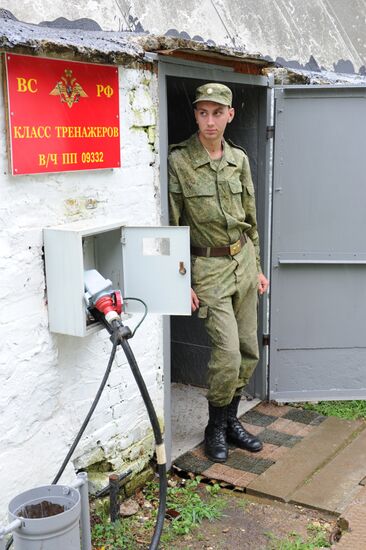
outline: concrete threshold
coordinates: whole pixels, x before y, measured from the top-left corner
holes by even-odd
[[[324,509],[324,500],[319,499],[323,491],[322,485],[318,485],[316,492],[319,496],[318,503],[315,495],[316,481],[308,487],[309,481],[317,472],[321,472],[324,467],[364,429],[365,425],[362,421],[346,421],[333,417],[329,417],[311,433],[291,449],[272,466],[246,487],[247,492],[280,500],[286,502],[295,501],[301,505]],[[331,504],[327,509],[328,511],[337,512],[337,506]],[[346,476],[346,471],[338,474]],[[309,494],[314,494],[314,498],[310,498]],[[348,489],[350,484],[345,484]],[[302,496],[301,490],[305,491]],[[362,439],[360,446],[364,443]]]
[[[343,532],[340,542],[331,547],[335,550],[365,550],[366,543],[366,422],[362,420],[349,421],[331,417],[326,418],[316,413],[287,405],[280,407],[272,403],[242,400],[240,411],[243,426],[263,440],[263,450],[256,454],[233,447],[229,447],[229,457],[225,464],[214,463],[206,457],[201,443],[207,419],[207,403],[204,389],[188,386],[174,385],[172,393],[173,427],[173,438],[176,442],[173,453],[176,468],[199,474],[209,480],[217,480],[224,486],[229,486],[247,493],[315,509],[340,516],[338,522],[349,527],[348,531]]]
[[[358,492],[360,483],[366,474],[366,463],[365,459],[366,451],[366,433],[365,426],[361,425],[355,432],[356,437],[352,440],[342,449],[322,468],[318,471],[291,495],[291,502],[314,508],[332,512],[341,513],[345,508],[350,498]]]
[[[204,388],[183,384],[173,383],[171,387],[171,408],[172,430],[172,461],[186,452],[192,449],[198,445],[203,441],[204,432],[208,419],[208,408],[206,396],[207,390]],[[259,399],[247,400],[243,397],[239,405],[239,415],[242,415],[260,403]]]

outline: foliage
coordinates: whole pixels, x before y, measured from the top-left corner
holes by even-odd
[[[354,400],[350,401],[321,401],[317,403],[305,403],[301,404],[302,408],[316,411],[326,416],[334,416],[345,419],[353,420],[359,418],[366,418],[366,400]]]
[[[126,522],[124,521],[118,521],[113,524],[107,522],[94,525],[92,532],[93,548],[100,550],[115,550],[119,549],[128,550],[136,550],[136,543],[131,528],[130,522]]]
[[[271,541],[268,550],[317,550],[331,547],[329,540],[329,534],[323,525],[308,524],[308,535],[307,540],[304,541],[302,537],[296,533],[291,533],[284,539],[275,538],[272,534],[268,533],[267,534]]]
[[[131,550],[135,550],[136,548],[135,542],[132,533],[130,523],[122,520],[111,524],[109,520],[109,499],[102,499],[104,500],[95,501],[92,506],[91,513],[92,535],[93,549],[98,550],[115,550],[120,549]]]
[[[212,496],[209,500],[202,498],[197,490],[201,479],[198,476],[197,478],[186,482],[184,487],[179,486],[175,487],[169,487],[167,497],[167,510],[173,510],[179,514],[172,521],[172,529],[176,534],[181,535],[189,533],[194,526],[206,519],[211,521],[220,517],[222,508],[223,500],[214,500],[213,496],[216,496],[219,489],[219,485],[213,486],[205,485],[206,491]]]
[[[202,484],[200,476],[189,480],[170,481],[171,485],[167,490],[167,517],[161,539],[161,548],[172,548],[172,542],[180,536],[188,534],[200,523],[205,519],[211,521],[220,517],[223,508],[226,502],[222,497],[217,497],[221,487],[217,484],[211,485]],[[158,485],[155,481],[147,484],[142,493],[137,496],[142,506],[141,514],[120,520],[112,525],[109,520],[109,504],[108,499],[94,503],[92,511],[92,537],[94,550],[135,550],[145,546],[150,542],[155,525],[158,505]],[[144,512],[143,508],[149,510]]]

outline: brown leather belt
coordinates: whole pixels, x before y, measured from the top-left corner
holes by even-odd
[[[229,255],[234,256],[239,253],[242,248],[247,241],[247,236],[244,234],[242,234],[239,240],[232,244],[228,246],[220,247],[199,247],[191,246],[191,253],[196,256],[213,257],[217,257]]]

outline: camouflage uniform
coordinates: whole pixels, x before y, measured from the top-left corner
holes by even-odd
[[[192,286],[200,300],[199,317],[205,319],[206,327],[212,343],[212,351],[208,372],[208,401],[217,407],[224,407],[230,403],[234,395],[240,394],[240,390],[249,380],[258,361],[257,322],[258,276],[260,271],[259,240],[257,228],[254,189],[248,159],[243,150],[233,144],[224,141],[222,159],[212,161],[196,134],[182,143],[172,146],[169,158],[169,180],[170,220],[172,225],[190,225],[191,245],[202,247],[221,247],[236,242],[244,232],[248,239],[238,254],[219,257],[192,256]]]

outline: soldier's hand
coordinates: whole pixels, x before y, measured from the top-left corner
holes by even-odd
[[[199,300],[196,294],[192,288],[191,290],[191,306],[192,312],[195,312],[199,307]]]
[[[263,295],[267,290],[269,285],[269,281],[267,279],[263,274],[264,273],[260,273],[258,276],[258,291],[260,295]]]

